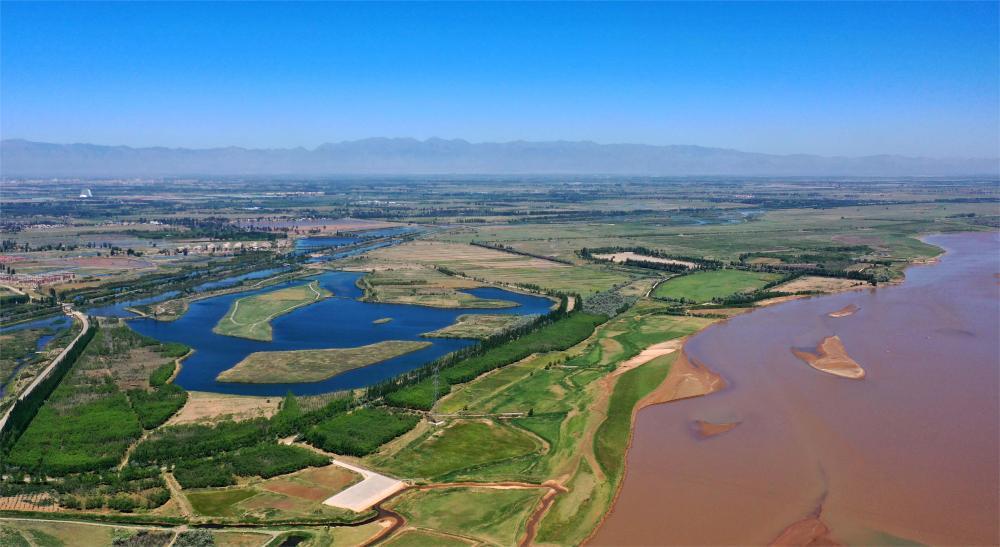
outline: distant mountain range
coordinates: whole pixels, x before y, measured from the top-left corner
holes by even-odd
[[[251,149],[234,147],[201,149],[153,147],[145,148],[83,144],[53,144],[14,139],[0,141],[0,174],[6,177],[26,176],[55,177],[230,175],[445,174],[589,174],[681,176],[690,175],[799,176],[909,176],[1000,175],[1000,158],[938,159],[884,155],[857,157],[830,157],[811,155],[775,155],[687,145],[600,144],[584,141],[473,143],[462,140],[391,138],[374,138],[323,144],[314,149]]]

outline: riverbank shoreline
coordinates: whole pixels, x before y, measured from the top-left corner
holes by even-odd
[[[765,308],[773,308],[780,304],[836,296],[846,293],[863,290],[874,291],[881,288],[899,287],[907,281],[907,273],[912,267],[937,265],[950,250],[943,246],[928,242],[926,238],[946,234],[930,233],[917,236],[920,241],[935,246],[939,251],[934,257],[911,260],[900,277],[891,281],[880,283],[876,286],[864,285],[848,287],[818,295],[795,295],[776,298],[758,302],[756,306],[744,309],[727,309],[726,317],[685,338],[677,361],[661,384],[635,406],[632,413],[629,437],[623,457],[625,462],[623,474],[617,486],[611,505],[598,524],[583,543],[597,545],[594,540],[606,522],[617,509],[621,494],[630,471],[628,456],[633,448],[636,427],[640,411],[651,407],[687,399],[706,396],[725,390],[728,386],[723,375],[700,363],[697,365],[704,368],[705,377],[717,377],[719,385],[696,394],[680,397],[671,397],[664,387],[672,382],[677,384],[680,376],[691,373],[687,367],[678,368],[677,364],[683,359],[689,366],[687,347],[692,338],[703,335],[712,328],[728,323],[730,319],[748,314],[753,311]],[[830,317],[845,317],[857,312],[856,308],[847,313],[843,308],[830,312]],[[960,232],[964,234],[972,234],[980,232]],[[659,392],[660,398],[655,397]]]

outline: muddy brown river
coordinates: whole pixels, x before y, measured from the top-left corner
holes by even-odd
[[[925,240],[948,251],[937,264],[910,267],[902,285],[806,299],[757,310],[712,327],[689,340],[686,355],[724,376],[727,388],[704,397],[649,407],[639,412],[623,487],[614,509],[590,543],[596,545],[739,545],[810,541],[855,544],[893,544],[901,542],[960,545],[1000,543],[1000,271],[1000,239],[997,232],[930,236]],[[867,373],[863,380],[844,379],[817,370],[796,357],[791,350],[812,352],[829,336],[838,336],[847,351]],[[828,315],[852,305],[858,310],[840,318]],[[705,424],[722,424],[717,434],[705,435]]]

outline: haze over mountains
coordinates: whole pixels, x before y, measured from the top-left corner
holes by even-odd
[[[113,146],[86,144],[53,144],[14,139],[0,141],[0,174],[6,177],[30,176],[57,177],[228,175],[441,174],[611,174],[620,175],[887,176],[1000,175],[1000,158],[966,158],[940,159],[886,155],[855,157],[829,157],[813,155],[776,155],[688,145],[599,144],[587,141],[472,143],[462,140],[391,138],[374,138],[323,144],[314,149],[252,149],[233,147],[202,149]]]

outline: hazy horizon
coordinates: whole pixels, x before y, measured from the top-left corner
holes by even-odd
[[[66,146],[78,145],[114,148],[188,150],[219,150],[236,148],[246,150],[294,150],[299,149],[314,151],[328,145],[382,141],[410,141],[418,143],[459,143],[473,145],[499,145],[529,143],[534,144],[552,144],[556,143],[583,144],[602,146],[632,146],[666,148],[677,148],[684,147],[730,151],[744,153],[777,156],[812,156],[828,158],[855,158],[888,156],[929,159],[977,159],[1000,160],[1000,149],[991,155],[978,156],[972,155],[934,156],[886,153],[873,151],[863,154],[828,154],[800,152],[772,153],[755,150],[746,150],[703,143],[681,142],[658,144],[634,141],[604,141],[592,139],[543,139],[521,138],[505,140],[478,140],[459,137],[443,137],[434,135],[424,138],[401,135],[380,136],[375,135],[353,139],[329,139],[310,144],[291,146],[272,145],[254,146],[229,145],[205,146],[166,145],[158,144],[138,145],[121,142],[66,141],[60,142],[35,140],[21,137],[4,135],[0,141],[20,141],[32,143]]]
[[[732,149],[688,145],[600,144],[589,141],[547,141],[471,142],[459,139],[374,138],[349,141],[327,142],[311,148],[245,148],[241,147],[189,148],[106,146],[83,143],[57,144],[13,139],[0,141],[0,154],[4,176],[116,176],[241,175],[337,175],[362,174],[407,175],[506,175],[642,175],[657,176],[721,175],[748,176],[1000,176],[1000,158],[959,158],[939,159],[894,155],[839,156],[759,154]]]

